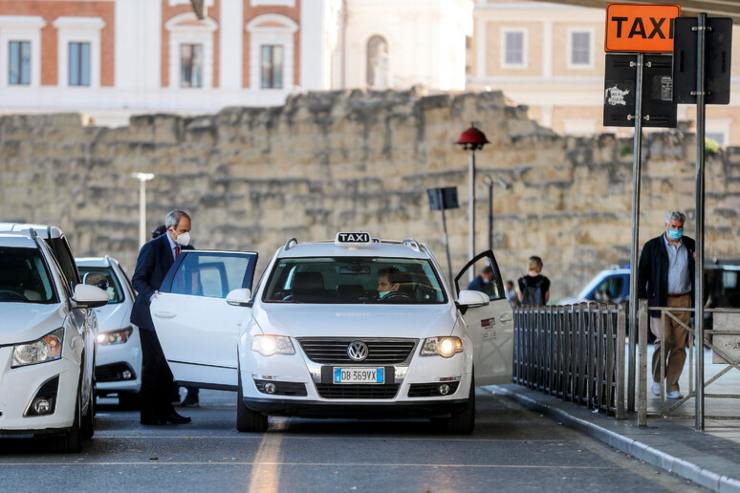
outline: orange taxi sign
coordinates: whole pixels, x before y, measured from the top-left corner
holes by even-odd
[[[676,5],[613,4],[609,4],[607,8],[605,36],[605,52],[672,53],[674,37],[673,20],[680,16],[680,7]]]

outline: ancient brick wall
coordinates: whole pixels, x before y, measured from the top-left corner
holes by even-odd
[[[280,108],[228,108],[217,114],[189,118],[167,115],[135,116],[126,128],[82,127],[78,114],[0,117],[0,219],[59,224],[67,233],[78,256],[112,254],[131,271],[135,261],[138,233],[138,182],[129,176],[136,171],[153,172],[158,176],[148,184],[148,228],[163,222],[166,211],[175,206],[189,209],[194,215],[193,241],[202,248],[250,249],[261,252],[263,264],[286,239],[332,239],[337,230],[364,229],[386,239],[414,238],[428,243],[443,260],[440,214],[430,212],[425,189],[434,186],[458,186],[462,208],[448,214],[454,270],[466,261],[466,153],[453,144],[460,131],[475,120],[492,142],[477,156],[481,175],[492,171],[513,184],[511,190],[495,189],[495,240],[497,256],[507,279],[523,274],[528,256],[537,253],[545,259],[545,273],[553,279],[553,299],[574,293],[601,268],[629,259],[631,190],[631,142],[604,135],[585,138],[562,137],[526,118],[526,108],[509,106],[501,93],[422,96],[415,91],[370,93],[356,91],[297,95]],[[650,135],[645,146],[641,241],[660,233],[664,209],[694,210],[694,136],[675,132]],[[740,151],[729,150],[710,156],[707,162],[707,256],[740,257]],[[482,182],[478,185],[479,246],[486,245],[487,192]],[[686,229],[691,234],[694,223],[690,220]]]

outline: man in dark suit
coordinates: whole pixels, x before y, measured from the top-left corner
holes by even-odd
[[[141,407],[140,420],[142,424],[152,425],[179,424],[189,423],[191,419],[178,414],[170,402],[170,396],[173,385],[173,377],[159,342],[151,316],[150,307],[151,300],[156,296],[167,273],[177,257],[183,249],[191,249],[190,238],[191,220],[189,214],[181,210],[171,210],[166,217],[166,233],[148,242],[141,247],[132,281],[137,294],[132,311],[131,322],[139,327],[142,347],[143,360],[142,364]]]

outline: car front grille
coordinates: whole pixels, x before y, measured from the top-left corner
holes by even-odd
[[[307,338],[298,338],[301,347],[309,359],[317,363],[328,364],[375,364],[379,365],[390,364],[400,364],[408,361],[417,343],[417,339],[385,338]],[[347,353],[347,347],[354,341],[363,341],[368,347],[368,356],[360,362],[350,359]]]
[[[379,385],[367,384],[316,384],[317,391],[321,397],[328,399],[393,399],[398,392],[399,384],[383,384]]]

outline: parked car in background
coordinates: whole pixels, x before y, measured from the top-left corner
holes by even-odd
[[[95,287],[81,284],[68,243],[60,229],[54,227],[0,223],[0,317],[3,321],[0,331],[0,434],[54,434],[59,451],[80,452],[82,439],[91,438],[94,432],[94,382],[96,315],[93,309],[108,302],[106,293]]]
[[[138,328],[129,322],[135,296],[134,290],[128,277],[116,259],[107,256],[103,257],[77,258],[76,261],[83,283],[96,286],[106,291],[109,303],[96,309],[98,325],[95,374],[96,378],[96,394],[104,396],[116,393],[121,406],[129,409],[137,407],[141,380],[142,352]]]
[[[559,304],[573,304],[591,301],[596,301],[618,303],[629,301],[629,288],[630,270],[627,268],[615,268],[601,270],[591,281],[589,281],[586,285],[575,297],[571,297],[560,300]]]

